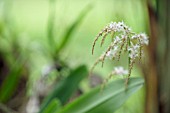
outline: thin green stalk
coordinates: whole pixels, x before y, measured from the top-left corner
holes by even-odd
[[[131,60],[131,59],[129,55],[130,55],[130,51],[128,51],[128,65],[129,73],[125,83],[127,89],[128,82],[130,77],[130,70],[131,66],[130,68]],[[131,44],[130,43],[130,37],[128,37],[128,46],[129,48]]]

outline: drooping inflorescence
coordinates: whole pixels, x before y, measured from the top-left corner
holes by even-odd
[[[147,45],[149,44],[149,40],[147,35],[144,33],[142,33],[138,34],[132,31],[130,27],[129,27],[123,22],[112,22],[106,26],[96,37],[93,43],[92,50],[92,55],[94,52],[94,48],[96,43],[100,37],[102,38],[101,41],[101,46],[103,45],[106,38],[110,33],[112,39],[110,44],[106,50],[99,58],[92,67],[91,69],[91,73],[92,72],[96,65],[100,62],[102,62],[102,68],[105,60],[106,59],[108,59],[114,61],[115,59],[120,60],[120,56],[125,53],[127,52],[128,54],[128,71],[123,68],[124,67],[118,68],[119,67],[114,68],[114,70],[104,82],[104,84],[114,75],[121,75],[117,73],[116,74],[116,70],[122,70],[119,72],[125,72],[120,74],[123,75],[128,75],[126,81],[127,84],[131,73],[131,71],[136,60],[137,59],[141,60],[141,59],[143,52],[143,46]]]

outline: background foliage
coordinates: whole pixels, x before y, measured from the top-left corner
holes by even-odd
[[[143,86],[144,80],[141,78],[142,72],[139,68],[140,64],[137,64],[132,72],[132,77],[141,77],[137,78],[131,79],[127,93],[124,89],[123,79],[119,80],[119,77],[115,77],[107,87],[100,93],[98,88],[92,88],[101,84],[103,80],[113,68],[116,65],[120,64],[126,66],[127,64],[125,56],[121,58],[120,62],[116,62],[115,64],[108,62],[105,63],[105,68],[98,67],[96,68],[92,77],[88,78],[88,71],[100,54],[104,49],[100,48],[96,48],[95,55],[91,56],[91,48],[93,40],[96,35],[105,25],[111,21],[124,21],[127,25],[131,26],[134,31],[139,32],[143,31],[150,34],[149,27],[149,19],[147,6],[147,2],[143,0],[87,0],[85,1],[79,0],[12,0],[1,0],[0,3],[0,104],[0,112],[9,113],[20,113],[24,112],[33,113],[33,111],[44,113],[82,113],[80,112],[94,113],[105,112],[100,110],[102,109],[108,113],[112,112],[121,113],[140,113],[144,112],[144,103],[145,91]],[[148,59],[145,57],[142,62],[146,63]],[[155,8],[155,1],[153,0],[152,3]],[[107,40],[104,46],[107,47]],[[128,97],[133,94],[133,96]]]

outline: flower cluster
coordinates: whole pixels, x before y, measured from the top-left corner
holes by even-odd
[[[111,35],[111,39],[112,39],[110,44],[106,50],[99,58],[95,63],[92,68],[91,71],[93,70],[96,65],[100,62],[102,62],[102,66],[103,66],[105,59],[114,60],[116,59],[119,60],[121,55],[127,52],[128,54],[128,63],[129,67],[128,71],[124,71],[124,70],[122,67],[116,68],[113,70],[112,75],[120,75],[118,74],[124,75],[128,75],[128,79],[129,79],[133,65],[138,57],[139,61],[140,60],[142,56],[143,50],[143,46],[147,45],[149,44],[149,40],[147,35],[144,33],[137,34],[137,33],[132,32],[131,28],[130,28],[123,22],[112,22],[106,26],[96,37],[93,43],[92,51],[92,55],[94,52],[94,48],[96,43],[100,36],[101,38],[102,36],[101,42],[101,46],[103,45],[106,38],[110,33]]]

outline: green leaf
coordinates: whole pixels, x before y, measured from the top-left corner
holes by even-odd
[[[59,110],[61,105],[60,101],[57,99],[53,99],[48,106],[47,106],[43,112],[44,113],[53,113]]]
[[[15,63],[14,65],[15,67],[12,68],[11,71],[7,76],[3,82],[2,86],[0,88],[0,102],[5,102],[9,99],[10,99],[13,94],[14,93],[16,89],[21,76],[20,77],[23,67],[19,66],[17,67]]]
[[[41,107],[40,112],[41,113],[42,113],[42,112],[54,98],[57,98],[62,102],[60,103],[65,104],[72,95],[76,90],[78,87],[81,80],[88,75],[88,72],[86,66],[79,66],[79,67],[72,71],[69,76],[58,84],[57,85],[52,92],[44,101]]]
[[[64,34],[65,35],[61,38],[63,39],[61,43],[57,49],[56,50],[56,54],[68,43],[71,38],[71,36],[78,27],[83,20],[87,14],[91,9],[92,8],[91,4],[86,7],[85,8],[80,14],[72,25],[68,28]]]
[[[53,36],[55,21],[54,23],[55,19],[56,5],[56,0],[49,0],[49,6],[50,4],[49,9],[50,7],[49,12],[48,24],[47,28],[49,28],[47,30],[48,42],[49,40],[48,44],[53,48],[55,43],[56,46],[56,44],[54,38],[54,34]]]
[[[92,91],[89,93],[82,96],[73,102],[67,105],[61,110],[58,112],[56,113],[112,113],[122,106],[123,104],[129,97],[131,95],[142,87],[144,83],[144,80],[141,78],[131,78],[128,86],[126,90],[125,87],[125,82],[124,80],[120,80],[114,81],[107,85],[102,92],[100,92],[100,88],[97,88]]]

